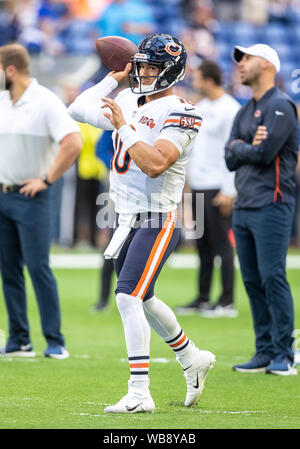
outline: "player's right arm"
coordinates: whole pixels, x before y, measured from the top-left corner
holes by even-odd
[[[104,111],[101,107],[103,103],[100,98],[106,97],[117,87],[119,83],[127,78],[131,68],[131,64],[128,64],[123,72],[111,72],[102,80],[94,86],[82,92],[68,108],[68,111],[72,118],[77,121],[83,123],[87,123],[95,127],[106,130],[112,130],[114,129],[110,120],[104,115]]]

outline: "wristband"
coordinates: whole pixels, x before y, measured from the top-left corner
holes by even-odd
[[[42,180],[48,187],[52,185],[53,184],[49,182],[47,176],[48,175],[44,175],[43,177],[42,175]]]
[[[128,125],[124,125],[117,131],[123,144],[123,149],[127,150],[139,141],[141,140],[140,138],[134,130]]]

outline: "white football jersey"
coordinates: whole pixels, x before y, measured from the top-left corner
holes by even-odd
[[[132,93],[130,89],[125,89],[114,99],[121,108],[126,122],[136,131],[141,140],[152,146],[159,139],[165,139],[171,141],[180,152],[180,156],[174,164],[157,178],[152,178],[141,171],[131,158],[128,151],[124,150],[117,129],[113,133],[114,155],[111,161],[110,180],[110,195],[115,204],[115,210],[119,213],[138,213],[150,211],[157,212],[168,212],[176,209],[182,198],[182,193],[185,182],[185,167],[196,136],[200,128],[202,120],[199,111],[192,105],[185,100],[174,95],[162,97],[147,103],[138,105],[144,98]]]

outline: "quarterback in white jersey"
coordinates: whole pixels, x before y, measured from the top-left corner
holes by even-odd
[[[187,386],[185,405],[189,407],[197,403],[202,392],[205,378],[215,359],[210,351],[200,351],[188,338],[181,328],[172,310],[154,295],[154,286],[163,265],[177,244],[180,233],[177,223],[177,205],[181,200],[185,177],[185,168],[192,145],[201,125],[201,117],[195,107],[172,93],[172,86],[183,78],[185,72],[186,54],[184,47],[177,38],[165,34],[156,34],[145,39],[140,45],[136,54],[123,72],[112,72],[98,84],[82,93],[68,109],[73,119],[105,129],[113,129],[114,156],[111,161],[110,184],[110,193],[116,208],[116,228],[112,239],[104,254],[106,258],[113,258],[118,280],[116,291],[116,300],[123,324],[130,369],[130,378],[128,384],[128,393],[116,404],[106,407],[105,412],[112,413],[154,412],[155,406],[149,390],[150,325],[176,354],[176,359],[183,368]],[[113,100],[107,97],[117,86],[119,82],[128,77],[131,88],[123,91]]]
[[[138,95],[133,93],[130,88],[121,91],[115,99],[115,103],[121,108],[124,119],[121,128],[117,130],[99,107],[99,95],[107,95],[119,85],[113,76],[108,76],[97,85],[80,95],[68,109],[72,117],[79,121],[84,121],[102,129],[115,129],[112,136],[115,152],[111,162],[110,181],[110,193],[115,205],[115,212],[129,214],[149,211],[166,212],[176,209],[181,200],[185,179],[185,167],[196,136],[200,128],[202,120],[198,111],[185,100],[174,95],[162,95],[157,98],[150,101],[146,101],[145,95]],[[145,160],[141,167],[135,161],[121,139],[120,134],[126,132],[125,123],[133,129],[127,131],[132,134],[134,142],[145,143],[152,147],[159,140],[166,140],[171,143],[166,150],[172,152],[172,158],[160,153],[159,147],[153,149],[158,153],[156,162]],[[163,159],[168,159],[166,167]],[[142,70],[145,64],[141,62]],[[105,102],[108,107],[110,102]],[[94,104],[94,108],[90,107]]]
[[[168,212],[176,209],[181,200],[185,179],[185,168],[193,141],[201,125],[201,117],[194,107],[190,105],[184,100],[174,95],[163,96],[153,101],[145,102],[145,95],[137,100],[136,95],[132,93],[130,89],[126,89],[116,98],[116,102],[124,112],[124,117],[129,125],[135,130],[141,141],[153,146],[157,140],[165,139],[174,145],[174,160],[178,153],[178,159],[162,173],[155,171],[151,172],[151,168],[144,166],[144,171],[137,165],[123,145],[117,129],[113,134],[115,153],[111,163],[110,184],[110,192],[118,213],[133,213],[150,211],[157,212]],[[134,99],[134,104],[132,104],[132,95]],[[127,105],[133,105],[130,109]]]

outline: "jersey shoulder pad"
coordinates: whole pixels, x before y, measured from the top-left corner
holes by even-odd
[[[169,109],[168,114],[164,123],[161,131],[169,128],[173,128],[183,130],[191,130],[198,133],[202,123],[202,118],[200,112],[197,107],[192,104],[185,101],[178,101]]]

